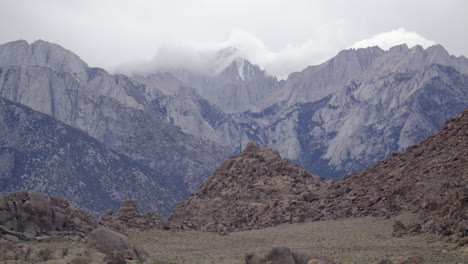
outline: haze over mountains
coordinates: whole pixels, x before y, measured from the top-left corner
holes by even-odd
[[[86,133],[110,152],[115,151],[127,157],[134,168],[141,171],[151,183],[162,188],[169,182],[178,189],[158,198],[166,207],[151,204],[154,200],[148,192],[135,198],[132,193],[123,194],[119,199],[134,199],[142,205],[157,209],[166,216],[177,200],[193,191],[212,174],[215,168],[231,154],[239,153],[250,141],[276,148],[282,156],[327,179],[334,178],[363,169],[391,154],[418,142],[442,127],[444,122],[468,106],[468,59],[451,56],[440,46],[433,46],[426,49],[416,46],[410,49],[405,45],[397,46],[386,52],[377,47],[346,50],[321,65],[311,66],[280,81],[243,58],[234,56],[235,50],[227,49],[220,52],[220,62],[211,75],[174,68],[169,72],[130,76],[118,74],[112,75],[102,69],[89,67],[75,54],[57,45],[42,41],[29,44],[23,40],[0,45],[0,93],[3,98],[32,108]],[[92,207],[64,195],[80,206],[93,211],[102,209]],[[33,177],[33,172],[8,176],[25,179]],[[114,198],[107,200],[105,207],[115,207]],[[51,194],[58,190],[43,189]],[[21,149],[19,145],[8,147]]]

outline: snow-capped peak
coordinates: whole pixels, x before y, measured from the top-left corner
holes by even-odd
[[[244,80],[244,65],[245,60],[241,58],[236,58],[235,62],[236,62],[238,76],[243,80]]]

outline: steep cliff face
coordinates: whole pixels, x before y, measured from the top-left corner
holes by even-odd
[[[31,107],[36,110],[50,115],[74,127],[81,129],[105,144],[156,170],[158,174],[175,179],[182,183],[180,187],[183,191],[194,190],[229,153],[228,149],[209,140],[205,140],[182,132],[179,127],[175,126],[157,100],[152,100],[153,94],[148,93],[145,86],[123,75],[111,75],[102,69],[85,67],[85,71],[69,67],[64,71],[49,62],[66,61],[70,58],[77,60],[66,65],[85,65],[79,58],[57,45],[49,45],[49,58],[42,64],[32,60],[13,62],[21,64],[0,68],[0,93],[2,97]],[[38,44],[27,45],[23,42],[16,42],[1,46],[2,54],[13,54],[21,51],[26,54]],[[49,44],[40,42],[43,45]]]
[[[72,74],[80,80],[85,80],[87,77],[87,64],[76,55],[56,44],[55,44],[40,40],[30,44],[23,40],[19,40],[0,45],[0,67],[7,67],[20,65],[27,66],[42,66],[50,68],[58,72],[67,72]]]
[[[214,103],[226,113],[237,113],[252,110],[258,111],[267,103],[266,99],[273,93],[280,89],[280,84],[275,77],[269,75],[257,66],[242,58],[237,58],[228,60],[230,63],[219,71],[211,75],[203,74],[192,72],[186,70],[172,71],[174,75],[188,86],[196,88],[199,94],[208,100]]]
[[[152,208],[163,214],[168,214],[176,202],[184,197],[185,193],[178,189],[176,180],[159,174],[154,170],[138,163],[128,157],[113,150],[78,129],[69,126],[47,115],[35,111],[25,106],[0,98],[0,177],[2,181],[0,192],[5,193],[20,189],[29,190],[65,197],[75,206],[96,213],[101,212],[109,208],[117,209],[121,200],[134,199],[146,210]]]
[[[280,90],[271,96],[268,100],[271,104],[281,101],[285,104],[290,105],[297,103],[302,103],[316,101],[334,92],[351,80],[358,78],[364,72],[381,56],[386,53],[378,47],[369,47],[371,48],[353,50],[355,49],[341,51],[333,58],[317,66],[310,66],[300,72],[290,74]]]
[[[360,170],[385,157],[394,151],[401,150],[418,142],[431,133],[441,128],[446,120],[468,106],[468,76],[462,73],[467,65],[463,58],[447,57],[436,54],[443,54],[438,46],[423,51],[419,46],[409,50],[404,46],[394,48],[380,56],[357,77],[339,88],[331,94],[318,101],[289,106],[285,103],[277,103],[257,113],[248,112],[238,115],[238,120],[260,127],[264,134],[258,135],[264,145],[276,148],[286,158],[298,162],[308,170],[327,178],[334,178]],[[406,63],[395,67],[395,57],[405,58]],[[434,62],[439,62],[453,65],[430,64]],[[394,54],[400,49],[400,53]]]
[[[409,146],[418,142],[434,131],[441,128],[444,122],[467,106],[468,98],[468,76],[461,74],[452,68],[436,65],[432,65],[419,72],[393,73],[374,80],[351,84],[320,102],[307,104],[297,111],[298,115],[297,130],[302,149],[301,164],[311,171],[319,173],[325,177],[329,176],[340,175],[360,170],[389,155],[394,151],[402,150]],[[319,172],[317,167],[327,169]]]

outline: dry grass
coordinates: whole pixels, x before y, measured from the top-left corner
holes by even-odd
[[[224,236],[213,233],[190,231],[169,231],[153,230],[147,231],[129,230],[128,234],[131,240],[149,253],[156,263],[206,263],[227,264],[244,263],[243,257],[246,252],[253,251],[264,255],[274,246],[280,245],[289,247],[293,249],[305,249],[332,258],[338,263],[377,263],[384,258],[414,254],[422,257],[429,263],[468,263],[468,255],[460,253],[454,244],[443,242],[433,237],[424,235],[396,238],[391,236],[393,219],[387,219],[368,217],[286,225],[258,230],[232,233]],[[24,244],[36,248],[49,248],[54,250],[69,249],[69,257],[82,253],[87,246],[83,243],[67,241],[65,242],[29,242]],[[407,214],[397,218],[406,224],[415,220],[415,216]],[[21,263],[19,262],[1,262],[0,263]],[[62,263],[59,261],[51,261],[51,263]]]
[[[156,230],[145,232],[133,230],[129,232],[131,239],[149,252],[157,263],[244,263],[243,258],[244,254],[249,251],[255,251],[261,254],[266,254],[273,246],[280,245],[289,247],[293,249],[307,249],[319,254],[330,257],[339,263],[375,263],[387,257],[415,254],[424,257],[427,263],[468,263],[468,256],[460,253],[453,244],[442,242],[425,235],[396,238],[391,236],[393,220],[387,220],[379,218],[367,217],[359,218],[286,225],[258,230],[238,232],[223,236],[217,234],[192,231],[160,231]],[[404,222],[412,222],[412,214],[398,217]]]

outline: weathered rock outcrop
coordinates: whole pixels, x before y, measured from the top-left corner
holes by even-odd
[[[468,236],[468,133],[468,108],[447,122],[442,130],[436,132],[420,143],[407,148],[405,152],[396,152],[390,157],[358,173],[347,176],[331,184],[328,193],[320,199],[328,204],[329,212],[338,217],[345,216],[344,212],[348,212],[354,216],[373,215],[392,215],[404,211],[420,212],[427,220],[420,223],[422,231],[440,234],[455,240]],[[409,229],[415,229],[414,225]]]
[[[112,209],[106,210],[101,217],[101,219],[105,225],[110,227],[116,230],[123,231],[126,229],[131,228],[143,230],[146,229],[171,229],[171,225],[158,214],[152,210],[148,210],[145,214],[140,214],[137,206],[135,202],[131,200],[122,201],[121,209],[119,209],[115,214]]]
[[[71,208],[67,200],[56,197],[48,197],[41,193],[21,191],[18,191],[7,195],[0,197],[0,232],[2,236],[9,235],[24,240],[35,240],[49,236],[59,236],[74,238],[77,236],[82,239],[98,225],[98,221],[93,217],[85,212]]]
[[[282,159],[277,151],[270,148],[260,149],[258,144],[250,142],[243,152],[236,156],[232,156],[217,169],[214,175],[201,185],[197,191],[186,200],[178,204],[177,208],[169,215],[169,220],[178,225],[186,224],[197,229],[209,231],[226,232],[261,228],[286,223],[304,221],[305,209],[307,204],[316,199],[316,192],[325,183],[323,179],[306,171],[294,164]]]

